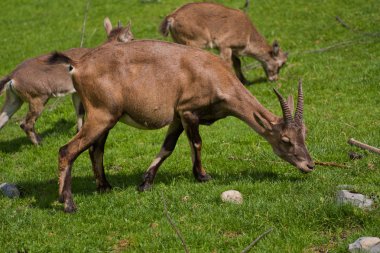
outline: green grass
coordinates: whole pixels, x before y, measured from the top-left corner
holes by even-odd
[[[268,228],[273,227],[273,231],[258,243],[253,251],[264,252],[346,252],[349,244],[361,236],[380,236],[380,213],[379,209],[380,183],[380,157],[349,146],[347,141],[349,137],[380,147],[380,46],[378,37],[371,37],[349,31],[334,20],[337,15],[358,31],[380,33],[380,2],[375,0],[339,1],[268,1],[258,0],[252,2],[248,14],[268,41],[278,39],[282,48],[290,53],[290,58],[277,83],[259,83],[248,88],[270,111],[280,114],[280,107],[271,88],[278,87],[284,95],[295,94],[298,78],[303,78],[305,98],[305,119],[308,130],[308,147],[315,160],[345,163],[347,168],[324,167],[318,166],[315,172],[305,175],[275,156],[266,142],[243,123],[233,118],[224,119],[209,127],[201,127],[203,142],[203,163],[214,180],[203,185],[194,181],[191,171],[190,151],[185,136],[181,137],[174,153],[163,165],[158,174],[152,191],[140,194],[135,190],[143,173],[159,150],[166,130],[144,131],[119,124],[111,131],[106,145],[105,162],[107,176],[114,187],[113,191],[102,195],[96,192],[88,154],[82,154],[75,163],[73,171],[73,190],[78,212],[72,215],[63,214],[62,205],[57,202],[57,150],[75,134],[75,115],[69,97],[51,101],[35,127],[44,137],[43,146],[33,147],[18,125],[27,110],[25,105],[0,132],[0,182],[12,182],[21,187],[23,194],[19,199],[0,198],[0,252],[180,252],[184,249],[165,216],[162,194],[167,201],[169,213],[182,233],[191,252],[239,252]],[[0,76],[5,75],[24,59],[55,50],[62,50],[80,45],[84,9],[87,1],[1,0],[0,5]],[[131,19],[135,38],[162,39],[157,30],[158,24],[165,15],[187,1],[180,0],[162,0],[155,3],[143,3],[139,0],[119,1],[92,0],[90,5],[85,36],[85,46],[94,47],[104,41],[105,35],[102,25],[105,16],[109,16],[114,23],[120,19],[125,23]],[[375,210],[365,211],[349,206],[337,206],[335,200],[336,186],[342,184],[354,185],[356,190],[375,198]],[[242,205],[225,204],[220,201],[219,194],[228,189],[240,190],[245,198]],[[306,53],[306,51],[325,47],[348,40],[357,42],[320,53]],[[351,150],[366,155],[362,160],[350,161],[347,154]],[[247,72],[249,79],[264,77],[262,68]],[[238,9],[244,1],[226,1],[216,1]],[[255,61],[245,58],[245,65]]]

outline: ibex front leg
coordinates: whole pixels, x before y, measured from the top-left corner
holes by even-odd
[[[183,113],[182,119],[183,125],[187,135],[191,149],[192,155],[193,168],[193,172],[194,176],[198,181],[203,182],[207,181],[212,178],[207,174],[202,165],[201,159],[201,155],[202,141],[199,132],[199,120],[198,116],[190,112]]]
[[[89,152],[92,163],[92,166],[94,174],[96,180],[97,190],[100,192],[104,192],[111,189],[112,188],[108,181],[107,181],[104,170],[104,166],[103,162],[104,156],[104,149],[105,143],[107,139],[109,131],[106,131],[103,135],[99,137],[97,141],[90,147]]]
[[[143,183],[139,185],[138,190],[141,191],[145,191],[151,188],[156,174],[160,166],[166,158],[170,156],[174,149],[176,145],[177,141],[179,137],[183,131],[183,127],[181,122],[178,118],[178,120],[173,121],[171,125],[170,125],[163,144],[159,153],[151,164],[148,169],[145,173],[143,177]]]

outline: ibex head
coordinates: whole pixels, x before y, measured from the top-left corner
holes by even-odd
[[[281,51],[280,47],[277,41],[274,41],[271,50],[267,53],[269,54],[266,58],[262,63],[264,69],[266,74],[269,81],[276,81],[278,78],[279,71],[286,62],[287,61],[288,53]]]
[[[309,153],[305,144],[306,130],[303,120],[303,100],[302,83],[300,79],[298,89],[298,97],[297,106],[294,117],[292,116],[293,112],[293,98],[290,96],[287,102],[275,88],[274,90],[280,102],[283,114],[283,119],[278,123],[268,125],[267,122],[264,126],[262,120],[258,120],[259,124],[269,131],[264,135],[271,145],[275,153],[284,160],[295,166],[303,172],[311,172],[314,168],[314,163]]]
[[[112,27],[112,23],[108,17],[107,16],[104,20],[104,27],[106,31],[108,39],[108,42],[115,41],[124,42],[128,42],[134,40],[134,37],[132,32],[131,31],[131,23],[129,22],[127,26],[123,27],[120,21],[118,21],[118,26],[115,28]]]

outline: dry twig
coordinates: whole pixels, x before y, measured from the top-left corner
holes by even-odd
[[[248,9],[250,4],[250,0],[245,0],[245,4],[243,8],[243,9],[245,13]]]
[[[369,145],[358,141],[352,138],[351,137],[348,141],[349,144],[352,145],[356,146],[362,149],[367,150],[369,151],[380,155],[380,149]]]
[[[267,234],[271,232],[273,229],[274,228],[270,228],[258,237],[249,245],[242,251],[240,252],[242,253],[246,253],[260,240]]]
[[[169,222],[173,229],[176,233],[179,239],[180,239],[186,253],[189,253],[189,251],[186,244],[184,239],[180,231],[177,227],[172,219],[169,214],[167,208],[167,206],[165,198],[162,192],[161,193],[161,197],[163,202],[165,214]]]
[[[333,162],[324,162],[316,161],[315,163],[316,165],[327,166],[333,167],[346,168],[347,166],[348,165],[342,164],[341,164]]]
[[[380,33],[379,32],[373,33],[363,32],[359,30],[351,28],[349,25],[338,16],[335,17],[338,22],[344,27],[354,33],[358,33],[362,35],[367,36],[379,37],[380,35]]]
[[[84,37],[85,30],[87,18],[87,15],[89,10],[90,4],[90,0],[88,0],[87,3],[85,11],[83,24],[82,27],[81,41],[80,45],[81,49],[83,47]]]

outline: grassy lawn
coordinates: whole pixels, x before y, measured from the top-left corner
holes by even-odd
[[[380,2],[376,0],[336,1],[279,0],[269,1],[251,1],[249,15],[263,35],[271,42],[277,38],[282,48],[291,53],[287,65],[282,71],[278,83],[261,82],[247,87],[263,105],[280,116],[281,110],[272,88],[278,88],[283,95],[296,94],[298,78],[303,78],[305,102],[305,121],[308,128],[307,145],[315,161],[343,163],[345,168],[317,166],[314,172],[306,175],[279,159],[272,151],[268,143],[246,125],[234,118],[224,119],[209,127],[201,127],[203,142],[203,163],[214,180],[203,184],[197,183],[192,176],[190,150],[185,135],[181,136],[173,154],[163,165],[158,173],[153,190],[140,194],[135,190],[144,172],[160,149],[166,130],[142,131],[119,123],[111,132],[106,145],[105,162],[107,176],[114,189],[106,194],[97,194],[87,151],[78,158],[73,169],[73,194],[79,211],[72,215],[64,214],[62,205],[58,203],[57,150],[75,134],[75,116],[70,97],[51,100],[35,127],[44,139],[43,145],[36,147],[32,145],[18,125],[27,111],[25,104],[0,132],[0,182],[16,183],[22,189],[22,198],[10,199],[0,196],[0,252],[182,252],[183,248],[164,211],[164,199],[170,214],[191,252],[239,252],[263,232],[272,227],[272,231],[253,248],[252,252],[347,252],[348,244],[363,236],[380,236],[380,156],[349,146],[346,141],[351,137],[374,146],[380,147]],[[6,75],[24,59],[55,50],[62,50],[80,46],[83,17],[87,1],[1,0],[0,5],[0,76]],[[162,39],[157,30],[162,17],[188,1],[180,0],[161,0],[153,3],[139,0],[117,1],[91,0],[84,41],[85,47],[94,47],[106,39],[102,21],[106,15],[114,22],[131,20],[133,32],[136,38]],[[375,199],[375,209],[366,211],[350,206],[337,206],[335,198],[337,186],[343,184],[353,185],[355,190]],[[237,189],[243,194],[244,203],[240,205],[222,203],[219,196],[227,189]],[[245,71],[250,80],[265,76],[261,68]],[[238,8],[243,6],[243,1],[215,0],[231,7]],[[347,155],[351,150],[365,155],[363,159],[352,161]],[[350,31],[335,20],[337,15],[355,30]],[[253,59],[244,59],[244,65],[255,64]],[[331,50],[312,51],[333,46]],[[376,37],[365,33],[378,33]]]

